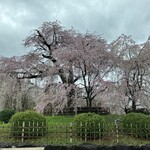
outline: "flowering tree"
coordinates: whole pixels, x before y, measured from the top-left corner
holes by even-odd
[[[41,93],[37,99],[36,101],[40,101],[39,102],[36,107],[35,109],[39,112],[43,113],[46,107],[50,104],[51,108],[51,113],[53,114],[57,114],[64,111],[62,110],[67,106],[67,102],[68,102],[67,96],[70,91],[69,87],[70,88],[72,88],[64,85],[66,84],[56,83],[50,83],[52,84],[47,84],[44,89],[41,89]],[[73,105],[76,106],[77,96],[76,94],[73,102]]]
[[[118,59],[118,64],[116,67],[116,69],[120,70],[120,77],[118,82],[125,88],[123,88],[125,96],[128,97],[128,103],[125,104],[130,104],[131,102],[132,111],[136,111],[136,107],[141,101],[142,97],[147,95],[148,97],[146,90],[147,81],[149,74],[149,70],[150,56],[148,50],[150,45],[149,44],[149,40],[143,44],[139,45],[134,42],[131,38],[130,36],[121,35],[118,39],[114,41],[110,44],[110,48]],[[126,105],[125,108],[125,111],[128,111],[126,110],[127,108],[126,107],[130,107]]]
[[[17,111],[19,111],[33,108],[35,104],[36,103],[32,100],[34,99],[31,94],[31,88],[27,82],[23,80],[21,81],[13,74],[8,74],[4,73],[6,74],[0,74],[0,99],[1,109],[13,109]]]
[[[144,104],[143,99],[148,100],[150,91],[149,89],[150,79],[149,81],[150,71],[149,67],[150,61],[150,42],[149,38],[144,44],[137,44],[132,40],[130,36],[122,35],[118,38],[109,44],[98,35],[88,33],[82,34],[72,29],[67,30],[62,27],[60,23],[57,21],[55,22],[44,22],[41,27],[33,31],[23,42],[24,46],[33,49],[28,54],[18,57],[6,58],[2,57],[0,60],[0,71],[4,73],[14,75],[19,87],[24,78],[24,80],[31,80],[35,79],[37,80],[41,79],[39,86],[41,90],[41,98],[36,97],[42,101],[39,103],[42,107],[37,106],[40,112],[43,111],[44,107],[51,102],[55,108],[55,112],[58,112],[58,107],[61,111],[64,106],[72,107],[78,98],[77,93],[78,89],[82,89],[82,96],[86,101],[87,106],[91,108],[93,100],[98,98],[98,96],[102,91],[106,100],[105,92],[108,93],[112,87],[110,96],[118,97],[120,102],[125,105],[125,109],[131,104],[133,112],[140,101]],[[42,85],[47,79],[49,80],[46,84]],[[124,103],[124,99],[128,101]]]
[[[68,99],[67,105],[70,107],[73,101],[75,93],[74,87],[74,83],[80,78],[76,76],[70,59],[70,55],[67,54],[67,52],[74,44],[74,39],[76,35],[75,31],[71,30],[63,30],[59,23],[58,22],[54,22],[50,23],[46,22],[40,28],[36,30],[28,37],[24,40],[24,45],[27,47],[32,47],[33,51],[26,55],[19,57],[13,57],[10,59],[4,58],[0,59],[2,60],[1,66],[2,64],[3,72],[7,72],[15,73],[19,75],[19,79],[24,79],[43,78],[49,76],[53,78],[57,77],[59,81],[62,83],[67,85],[73,88],[70,88],[70,91],[67,95]],[[61,58],[64,57],[65,61]]]
[[[81,36],[72,29],[70,30],[65,30],[60,26],[59,22],[54,22],[50,23],[46,22],[40,28],[36,30],[28,37],[24,40],[24,45],[27,47],[32,47],[33,51],[26,55],[20,57],[4,58],[1,59],[1,68],[4,73],[18,74],[18,79],[26,79],[41,78],[48,77],[57,78],[62,84],[66,84],[65,85],[71,91],[67,92],[67,106],[70,107],[73,103],[73,101],[75,97],[75,83],[80,77],[76,72],[73,65],[73,59],[77,56],[75,55],[74,55],[77,49],[76,46],[77,46]]]
[[[87,101],[86,102],[87,107],[92,107],[92,102],[96,97],[99,93],[105,91],[108,87],[108,83],[110,82],[105,82],[104,79],[108,74],[111,70],[113,66],[113,61],[112,57],[111,52],[108,51],[106,41],[99,36],[88,33],[81,37],[80,38],[77,48],[77,57],[75,58],[74,65],[80,77],[79,84],[82,89],[83,94],[83,98]]]
[[[27,55],[25,55],[18,59],[14,57],[11,63],[16,67],[14,69],[22,75],[18,78],[20,79],[29,78],[27,79],[38,78],[43,78],[49,76],[56,78],[70,90],[67,94],[67,98],[68,100],[66,105],[69,107],[72,105],[76,95],[75,90],[78,80],[83,83],[84,91],[85,91],[84,98],[86,99],[88,108],[92,106],[92,101],[96,96],[100,92],[105,90],[106,86],[103,87],[104,82],[102,82],[104,77],[111,68],[109,52],[107,50],[107,45],[105,40],[98,36],[93,34],[82,34],[78,33],[72,29],[70,30],[64,30],[57,21],[51,23],[45,22],[39,29],[35,30],[33,34],[32,34],[24,40],[24,45],[27,47],[32,47],[34,50]],[[13,65],[6,65],[6,61],[4,64],[9,68],[9,72]],[[17,65],[21,63],[21,67]]]

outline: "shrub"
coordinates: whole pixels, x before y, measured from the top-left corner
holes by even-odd
[[[150,113],[148,109],[146,108],[138,108],[134,111],[131,109],[127,109],[126,113],[142,113],[148,115],[150,115]]]
[[[0,120],[5,123],[8,123],[10,119],[12,116],[13,115],[15,114],[15,110],[7,109],[3,110],[0,112]]]
[[[78,136],[80,136],[82,138],[93,139],[102,138],[104,135],[105,127],[106,123],[103,117],[97,114],[93,113],[85,113],[77,115],[76,115],[74,119],[74,122],[75,130]]]
[[[24,137],[25,139],[28,138],[36,138],[36,137],[45,135],[47,132],[47,127],[46,118],[44,116],[33,111],[27,111],[23,112],[19,112],[12,116],[11,120],[10,121],[12,127],[11,130],[12,136],[17,137],[15,138],[19,138]]]
[[[130,113],[128,114],[122,118],[123,127],[125,132],[129,135],[134,136],[132,137],[142,138],[146,138],[150,137],[150,130],[149,132],[150,124],[150,117],[147,115],[140,113]]]
[[[138,108],[137,110],[136,108],[136,113],[142,113],[148,115],[150,114],[149,110],[145,108]]]

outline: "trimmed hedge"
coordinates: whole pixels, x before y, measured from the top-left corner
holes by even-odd
[[[74,122],[75,130],[78,136],[80,136],[82,138],[93,139],[102,138],[104,135],[106,123],[104,118],[101,116],[97,114],[93,113],[85,113],[77,115],[76,115],[74,119]]]
[[[132,137],[143,138],[150,138],[150,131],[149,133],[150,125],[150,116],[140,113],[130,113],[128,114],[122,118],[123,127],[125,132],[129,135],[134,136]]]
[[[24,139],[29,138],[34,138],[45,135],[47,132],[47,127],[46,118],[42,115],[33,111],[27,111],[23,112],[19,112],[12,116],[12,117],[10,121],[12,128],[11,127],[11,132],[12,136],[16,137],[17,138],[22,138],[22,135]]]
[[[0,113],[0,121],[5,122],[3,123],[8,123],[11,118],[15,113],[15,110],[9,109],[4,109],[6,110],[2,110]]]

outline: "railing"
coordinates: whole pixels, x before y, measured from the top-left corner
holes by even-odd
[[[124,144],[128,144],[139,145],[148,144],[150,139],[150,125],[145,125],[144,129],[138,125],[134,125],[130,124],[125,129],[120,122],[120,125],[117,121],[113,124],[101,125],[102,124],[97,125],[95,129],[96,130],[86,128],[86,125],[84,125],[84,129],[82,124],[77,128],[75,128],[75,124],[72,123],[68,124],[59,124],[55,125],[49,124],[47,129],[47,126],[44,135],[42,129],[41,131],[42,126],[37,125],[33,127],[29,125],[27,126],[26,127],[24,123],[17,129],[21,128],[21,134],[17,136],[17,133],[14,137],[12,129],[13,127],[10,125],[0,125],[0,142],[5,142],[18,143],[22,142],[40,145],[47,144],[61,144],[65,145],[69,144],[71,145],[85,143],[85,142],[98,144],[103,145],[113,145],[119,143]],[[27,133],[26,135],[26,130],[27,130],[31,133],[35,132],[35,134],[30,134],[30,137]]]

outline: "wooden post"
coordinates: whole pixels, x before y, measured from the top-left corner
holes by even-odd
[[[74,142],[73,141],[72,136],[72,123],[70,123],[70,143]]]
[[[98,137],[100,142],[101,138],[101,127],[99,122],[98,126],[98,130],[99,136]]]
[[[31,126],[31,122],[29,122],[29,126],[27,131],[28,131],[27,135],[29,139],[31,137],[32,139],[32,134],[30,133],[31,131],[30,130]]]
[[[44,139],[44,137],[43,137],[46,131],[46,128],[44,126],[44,122],[42,122],[42,127],[40,133],[42,136],[42,142]]]
[[[81,122],[80,125],[80,134],[79,132],[80,136],[80,140],[82,141],[83,131],[82,127],[83,128],[82,123]]]
[[[37,131],[37,138],[39,135],[39,125],[37,121],[37,127],[36,125]]]
[[[85,141],[87,141],[87,133],[88,135],[87,131],[88,125],[86,121],[85,126],[85,130],[84,131],[85,137]]]
[[[116,133],[116,139],[117,137],[116,141],[118,145],[119,142],[119,131],[118,133],[119,124],[118,123],[119,119],[118,119],[116,120],[115,121]]]
[[[34,127],[35,125],[33,120],[32,130],[33,132],[34,137],[35,136],[35,132]]]
[[[129,134],[133,137],[134,137],[133,133],[133,129],[131,128],[133,128],[132,124],[129,125],[131,126],[130,133]],[[128,128],[129,128],[129,127],[128,126]]]
[[[119,141],[119,139],[118,128],[118,124],[116,124],[116,131],[117,141],[117,145]]]
[[[25,126],[25,122],[23,122],[22,125],[22,142],[24,142],[24,138]]]

